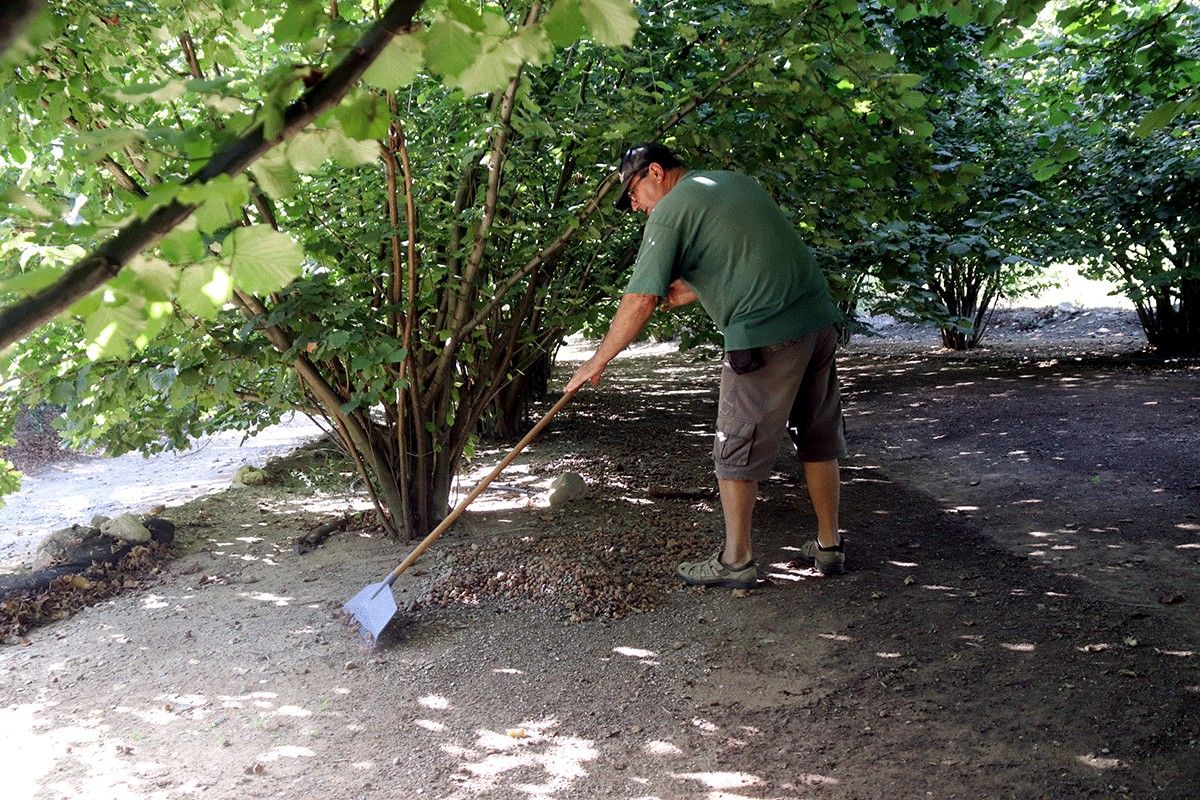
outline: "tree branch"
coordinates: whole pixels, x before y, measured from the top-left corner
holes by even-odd
[[[238,175],[273,146],[298,132],[324,111],[340,102],[396,33],[406,30],[424,0],[396,0],[388,8],[383,17],[371,27],[338,65],[285,110],[282,130],[268,141],[261,123],[225,147],[184,183],[204,183],[220,175]],[[0,311],[0,348],[5,347],[51,319],[118,273],[135,256],[167,234],[191,214],[195,206],[174,201],[152,212],[145,220],[135,220],[78,262],[50,286]]]

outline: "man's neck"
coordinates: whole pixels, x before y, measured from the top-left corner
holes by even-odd
[[[682,178],[688,170],[684,167],[676,167],[665,173],[663,183],[665,190],[664,194],[672,190],[675,186]]]

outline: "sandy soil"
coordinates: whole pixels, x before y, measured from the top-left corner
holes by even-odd
[[[676,559],[715,546],[720,527],[712,499],[654,497],[652,485],[707,486],[716,363],[658,349],[616,362],[600,391],[582,393],[518,464],[520,480],[539,485],[568,468],[586,476],[589,495],[562,510],[548,510],[536,495],[495,492],[397,584],[404,611],[377,649],[362,646],[339,610],[347,596],[386,573],[404,550],[367,529],[350,530],[305,556],[293,553],[292,538],[359,498],[288,467],[277,485],[221,493],[171,511],[181,533],[173,558],[128,590],[0,649],[5,796],[115,798],[535,797],[554,798],[1192,798],[1200,794],[1200,432],[1200,364],[1151,362],[1114,337],[1085,335],[1123,318],[1115,313],[1048,322],[1064,334],[1039,344],[1014,340],[968,356],[939,352],[934,335],[905,333],[852,343],[841,359],[852,457],[845,462],[842,526],[850,540],[848,575],[825,580],[796,560],[795,549],[814,527],[797,469],[786,461],[761,489],[755,548],[768,579],[747,595],[677,586],[667,570],[642,571],[646,558]],[[598,584],[545,578],[578,562],[607,581],[602,612],[586,623],[570,622]],[[532,594],[490,571],[519,574]]]
[[[198,439],[188,451],[160,453],[147,458],[135,452],[114,458],[82,454],[67,455],[25,471],[20,492],[3,498],[6,505],[0,509],[0,569],[30,565],[39,541],[54,530],[74,524],[87,525],[94,515],[114,516],[124,513],[144,513],[155,505],[174,507],[228,488],[237,469],[246,464],[259,467],[322,435],[320,430],[307,417],[294,417],[279,425],[272,426],[249,438],[238,432],[226,432]]]

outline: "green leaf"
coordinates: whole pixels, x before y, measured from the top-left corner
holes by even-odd
[[[264,294],[283,288],[300,274],[303,261],[303,251],[299,244],[289,236],[266,225],[256,225],[235,229],[222,243],[222,262],[229,266],[234,284],[239,288],[254,294]]]
[[[177,264],[193,263],[202,259],[208,254],[203,238],[197,230],[178,227],[160,241],[159,246],[159,251],[163,258],[172,263]]]
[[[186,267],[180,277],[177,298],[180,307],[195,316],[205,319],[211,319],[215,317],[224,303],[228,301],[232,293],[232,286],[228,270],[215,260],[210,259],[203,262]]]
[[[1024,59],[1029,58],[1037,54],[1040,49],[1038,42],[1032,39],[1024,42],[1015,48],[1011,49],[1007,54],[1009,58],[1016,59]]]
[[[326,13],[324,4],[316,0],[289,0],[285,12],[274,28],[274,37],[277,43],[304,43],[314,36]]]
[[[331,158],[340,166],[349,168],[376,163],[380,156],[380,146],[378,141],[374,140],[360,141],[347,137],[340,127],[330,127],[324,131],[326,145]]]
[[[902,104],[911,108],[918,108],[925,105],[928,98],[924,93],[916,91],[906,91],[901,95],[899,99]]]
[[[0,281],[0,293],[11,293],[23,296],[31,294],[51,284],[61,276],[65,270],[63,266],[46,266],[28,270]]]
[[[975,11],[973,3],[969,0],[961,0],[947,11],[947,18],[950,23],[957,26],[964,26],[972,22],[975,17]]]
[[[387,90],[394,90],[410,84],[418,75],[424,64],[424,47],[420,38],[409,33],[395,37],[365,72],[362,78],[368,85]]]
[[[277,199],[289,198],[293,192],[298,177],[287,156],[285,146],[280,145],[267,152],[249,167],[250,172],[261,189],[270,196]]]
[[[271,142],[278,138],[282,132],[284,125],[284,118],[283,109],[279,106],[268,101],[261,110],[261,119],[263,126],[263,137],[267,142]]]
[[[894,68],[896,62],[896,58],[892,53],[886,52],[869,53],[865,58],[865,62],[872,68],[878,70],[888,70]]]
[[[638,27],[638,20],[630,0],[580,0],[580,12],[591,36],[598,44],[615,47],[632,45],[633,39]]]
[[[1182,102],[1173,101],[1164,104],[1148,113],[1140,122],[1135,131],[1135,135],[1139,137],[1146,137],[1156,130],[1169,124],[1181,110]]]
[[[481,45],[480,39],[472,33],[471,29],[459,22],[442,14],[437,16],[429,28],[422,36],[427,63],[430,69],[445,77],[455,77],[474,63],[479,56]],[[355,135],[348,126],[347,133]]]
[[[169,264],[161,259],[139,255],[130,261],[122,274],[128,273],[133,277],[147,300],[167,301],[174,295],[180,274]]]
[[[542,29],[533,29],[497,42],[492,47],[484,46],[484,50],[474,63],[453,78],[448,78],[447,82],[460,88],[468,95],[498,91],[508,83],[524,63],[538,64],[552,52],[552,45]]]
[[[558,47],[566,47],[577,41],[585,31],[585,22],[578,0],[561,0],[554,4],[544,17],[541,23],[553,44]]]
[[[189,184],[180,188],[178,194],[179,201],[183,203],[200,204],[195,213],[195,220],[200,231],[204,233],[212,233],[229,225],[241,217],[242,207],[249,202],[249,183],[245,176],[230,177],[226,175],[220,175],[203,184]]]
[[[912,126],[913,135],[918,138],[924,139],[932,136],[935,129],[933,123],[927,120],[922,120]]]
[[[894,84],[901,89],[910,89],[920,84],[924,79],[922,75],[910,73],[899,73],[895,74],[886,75],[885,79]]]
[[[129,341],[141,331],[146,321],[139,304],[123,298],[115,302],[105,303],[84,319],[84,330],[87,341],[86,354],[90,360],[95,361],[105,357],[123,357],[129,354]]]
[[[307,131],[296,135],[289,139],[284,146],[285,157],[287,161],[297,173],[310,174],[319,170],[329,156],[329,150],[325,143],[324,131]]]
[[[360,91],[341,103],[332,113],[333,118],[339,122],[346,135],[356,140],[381,139],[386,135],[389,122],[386,106],[382,106],[375,95]]]
[[[158,83],[122,85],[115,89],[116,93],[133,99],[144,100],[151,100],[161,103],[169,103],[182,97],[186,87],[186,81],[181,79]]]

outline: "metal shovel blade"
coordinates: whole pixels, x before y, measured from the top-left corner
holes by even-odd
[[[380,634],[397,612],[397,604],[387,581],[368,585],[343,605],[343,610],[354,618],[361,626],[360,636],[366,640],[368,632],[372,641],[377,641]]]

